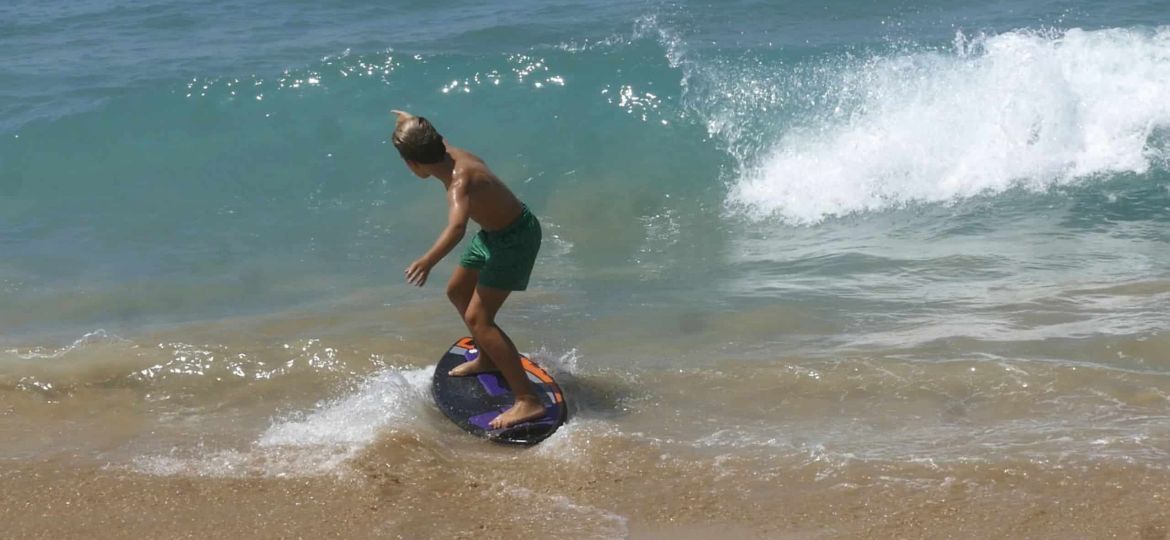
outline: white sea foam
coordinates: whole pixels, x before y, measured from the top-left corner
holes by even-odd
[[[386,430],[423,428],[428,422],[421,419],[432,405],[429,389],[433,368],[389,369],[370,376],[349,393],[320,403],[313,410],[277,418],[245,449],[178,448],[167,454],[141,456],[133,460],[132,469],[158,475],[193,475],[226,477],[249,476],[310,476],[342,473],[346,470],[343,465],[377,440]],[[534,355],[545,368],[557,375],[573,374],[577,368],[577,351],[572,350],[558,354],[542,351]],[[566,437],[559,433],[549,440]]]
[[[536,455],[564,462],[580,462],[588,459],[590,448],[594,439],[610,436],[620,436],[620,433],[612,423],[600,419],[571,417],[569,421],[546,440],[532,450]]]
[[[1124,29],[1054,32],[1019,31],[971,38],[959,33],[952,51],[884,55],[842,66],[824,95],[812,100],[812,113],[794,125],[784,127],[769,149],[744,160],[739,174],[730,187],[727,204],[757,219],[779,217],[791,223],[815,223],[827,217],[892,208],[915,202],[942,202],[1019,187],[1038,189],[1113,173],[1141,173],[1167,164],[1170,121],[1170,26],[1154,30]]]
[[[423,411],[423,407],[429,400],[427,393],[432,369],[420,368],[406,371],[387,370],[365,381],[356,392],[326,403],[315,411],[303,417],[275,423],[259,438],[257,445],[263,447],[290,446],[339,446],[359,448],[372,442],[381,429],[417,418]]]
[[[86,333],[69,345],[59,348],[47,348],[39,346],[27,350],[11,349],[4,351],[24,360],[45,359],[53,359],[63,357],[71,352],[88,346],[102,344],[129,344],[130,342],[103,329],[98,329],[91,332]]]
[[[604,539],[625,538],[629,536],[628,518],[600,508],[583,504],[563,495],[539,493],[527,488],[502,486],[500,490],[505,496],[514,499],[527,500],[537,503],[536,507],[558,514],[561,522],[560,536],[570,536],[574,538],[600,538]],[[570,520],[564,520],[563,516],[569,516]]]
[[[563,352],[556,352],[545,347],[541,347],[533,352],[528,354],[529,357],[551,374],[555,376],[563,374],[578,375],[579,362],[580,356],[576,348],[571,349]]]
[[[205,451],[197,448],[194,456],[157,455],[140,457],[133,462],[134,469],[152,474],[169,475],[239,476],[252,475],[283,476],[307,476],[336,473],[339,467],[375,441],[380,432],[387,429],[406,427],[415,423],[430,401],[427,391],[431,373],[430,367],[410,370],[386,370],[368,378],[353,393],[321,403],[313,412],[277,420],[246,450]]]

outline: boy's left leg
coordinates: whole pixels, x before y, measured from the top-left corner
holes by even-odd
[[[457,310],[461,318],[465,317],[466,310],[469,305],[478,280],[479,270],[462,266],[458,266],[453,273],[447,285],[446,295],[452,304]]]
[[[447,286],[447,296],[458,312],[462,320],[467,321],[467,311],[476,288],[476,284],[478,280],[479,270],[458,266],[454,272]],[[449,371],[448,376],[467,376],[485,372],[495,371],[496,368],[489,355],[481,347],[480,354],[476,360],[462,363]]]
[[[511,388],[516,400],[513,406],[491,422],[491,428],[496,429],[507,427],[543,416],[545,409],[521,365],[520,354],[510,339],[494,321],[497,312],[509,295],[511,291],[478,285],[475,290],[465,315],[465,320],[476,344],[482,351],[488,354]]]

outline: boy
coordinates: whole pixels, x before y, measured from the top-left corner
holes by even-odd
[[[408,167],[419,178],[436,177],[446,189],[448,204],[448,224],[430,250],[405,270],[407,282],[420,287],[424,285],[432,267],[452,250],[464,236],[469,218],[482,227],[465,251],[447,286],[447,295],[462,317],[480,351],[478,359],[463,364],[448,372],[452,376],[465,376],[498,369],[510,386],[516,399],[514,405],[491,422],[492,429],[504,428],[544,416],[545,409],[521,365],[519,352],[511,340],[495,323],[495,316],[510,292],[525,290],[539,249],[542,235],[539,222],[480,158],[464,150],[448,145],[427,120],[402,111],[392,111],[398,117],[392,141]]]

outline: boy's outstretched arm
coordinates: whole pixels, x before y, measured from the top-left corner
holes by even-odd
[[[466,190],[461,182],[452,186],[448,193],[448,200],[449,208],[447,225],[434,244],[427,253],[412,263],[404,272],[409,283],[420,287],[424,285],[432,267],[455,247],[465,234],[469,217],[468,205],[469,201]]]

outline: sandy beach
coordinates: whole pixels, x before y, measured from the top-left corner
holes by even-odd
[[[563,538],[699,539],[992,538],[1046,539],[1101,538],[1164,539],[1170,529],[1170,473],[1123,465],[1072,471],[1031,466],[971,466],[938,471],[906,466],[899,471],[925,474],[921,481],[890,485],[882,480],[894,470],[850,470],[852,487],[828,486],[806,476],[770,476],[762,483],[749,470],[730,475],[714,472],[711,463],[676,463],[647,469],[639,475],[623,474],[599,459],[588,463],[562,463],[554,459],[537,459],[520,469],[515,455],[504,459],[501,470],[490,470],[492,462],[454,463],[453,456],[414,441],[390,436],[358,458],[339,476],[303,478],[245,478],[165,477],[62,461],[1,465],[0,521],[8,538],[417,538],[504,538],[554,533]]]

